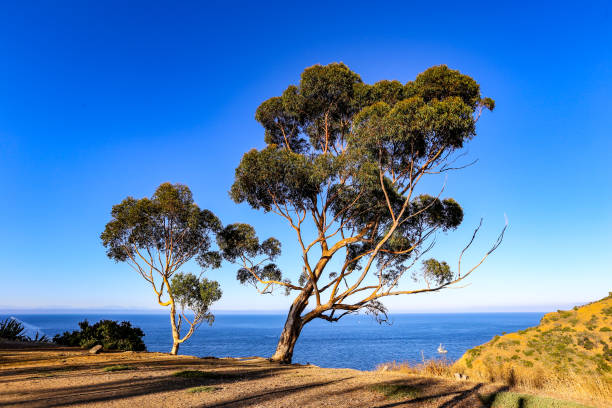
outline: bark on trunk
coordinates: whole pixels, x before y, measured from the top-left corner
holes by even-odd
[[[171,303],[170,318],[172,333],[173,341],[173,345],[170,354],[173,355],[177,355],[180,343],[179,341],[180,337],[180,322],[177,328],[176,315],[176,311],[174,303],[171,298]]]
[[[275,352],[271,359],[273,361],[287,364],[291,363],[294,347],[300,335],[303,325],[301,315],[308,303],[309,291],[306,290],[301,292],[293,303],[290,309]]]

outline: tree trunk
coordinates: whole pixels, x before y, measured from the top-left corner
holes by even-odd
[[[274,355],[271,357],[271,361],[287,364],[291,364],[294,347],[300,335],[303,325],[301,315],[308,303],[308,298],[310,295],[310,291],[304,290],[298,296],[293,303],[290,309]]]
[[[173,355],[177,355],[180,343],[179,341],[180,337],[180,321],[177,328],[176,315],[176,311],[174,303],[171,298],[171,306],[170,317],[172,333],[173,341],[173,345],[170,354]]]
[[[176,342],[173,342],[173,345],[170,354],[175,355],[177,356],[180,343]]]

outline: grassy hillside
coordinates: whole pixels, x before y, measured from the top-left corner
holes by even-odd
[[[517,332],[496,336],[487,343],[469,350],[455,363],[454,368],[474,379],[490,381],[500,381],[529,388],[549,390],[556,393],[607,400],[612,400],[612,291],[609,297],[568,311],[560,311],[546,314],[538,326]]]

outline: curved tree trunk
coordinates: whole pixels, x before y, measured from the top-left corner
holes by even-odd
[[[291,363],[294,348],[303,327],[303,323],[301,315],[307,305],[311,290],[310,291],[306,289],[300,293],[293,303],[290,309],[274,355],[269,360],[286,364]]]

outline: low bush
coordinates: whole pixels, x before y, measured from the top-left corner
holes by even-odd
[[[15,319],[11,318],[8,318],[0,322],[0,338],[11,340],[21,340],[25,339],[25,334],[24,336],[25,329],[23,325]]]
[[[13,341],[38,342],[48,342],[49,338],[45,335],[41,335],[40,333],[36,333],[35,337],[26,336],[25,331],[26,331],[24,325],[15,318],[10,317],[0,322],[0,338]]]
[[[110,320],[102,320],[92,325],[86,320],[79,323],[80,330],[69,332],[65,332],[61,335],[56,335],[52,340],[57,344],[69,346],[76,346],[84,348],[88,348],[98,344],[102,345],[103,349],[108,350],[135,351],[144,351],[146,348],[142,338],[144,334],[140,328],[132,327],[130,323],[125,321],[120,323]]]

